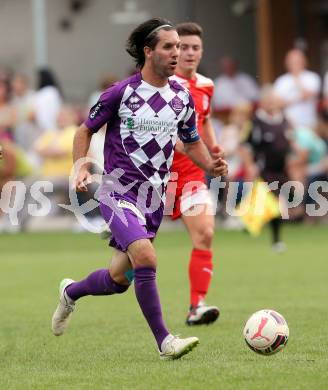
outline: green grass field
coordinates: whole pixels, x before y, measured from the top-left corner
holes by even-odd
[[[283,232],[289,250],[281,255],[270,252],[268,231],[256,240],[244,233],[217,231],[215,240],[216,268],[208,300],[221,308],[221,318],[213,326],[188,328],[184,324],[188,303],[187,264],[189,249],[189,239],[184,231],[161,233],[156,243],[159,258],[158,279],[165,319],[171,331],[182,336],[195,335],[201,339],[199,347],[179,361],[160,361],[150,332],[135,300],[133,287],[125,295],[105,297],[88,297],[79,301],[69,329],[60,339],[53,336],[50,329],[50,320],[57,303],[57,286],[62,277],[82,278],[91,271],[105,266],[110,258],[110,252],[103,241],[91,234],[52,233],[0,236],[0,389],[122,389],[145,390],[275,389],[328,389],[328,326],[327,321],[328,227],[287,226]],[[242,335],[244,322],[252,312],[263,308],[274,308],[285,316],[290,328],[290,340],[284,351],[269,357],[259,356],[246,347]]]

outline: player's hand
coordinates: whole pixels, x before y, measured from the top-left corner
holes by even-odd
[[[212,168],[209,173],[210,173],[211,176],[217,177],[222,176],[226,176],[228,173],[228,165],[226,161],[221,157],[214,159],[213,160],[213,164]]]
[[[217,144],[211,148],[210,152],[213,159],[224,158],[224,150]]]
[[[88,190],[87,185],[91,183],[91,174],[87,169],[83,168],[81,168],[74,180],[73,189],[74,189],[78,192],[87,192]]]

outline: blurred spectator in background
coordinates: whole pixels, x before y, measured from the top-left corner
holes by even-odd
[[[271,191],[278,196],[282,185],[288,181],[287,171],[288,159],[291,149],[289,125],[282,112],[279,99],[274,94],[270,87],[265,87],[262,92],[258,108],[254,114],[251,132],[241,148],[241,155],[244,165],[246,181],[253,181],[260,178],[269,184],[278,180],[278,189]],[[281,217],[270,220],[272,235],[272,246],[273,250],[280,252],[285,249],[285,245],[281,240]]]
[[[11,139],[13,138],[13,129],[15,122],[15,112],[10,102],[10,83],[6,80],[0,79],[0,132],[2,135],[2,139],[6,138]]]
[[[0,66],[0,81],[4,81],[10,84],[10,83],[12,76],[12,70],[6,67],[2,66]]]
[[[327,127],[327,118],[320,116],[316,128],[312,129],[305,127],[299,127],[295,129],[294,133],[295,149],[300,162],[304,165],[305,176],[308,177],[320,175],[325,171],[325,159],[327,155],[327,146],[324,140],[321,136]]]
[[[96,133],[92,138],[90,145],[88,156],[95,160],[95,164],[93,164],[92,170],[98,173],[102,173],[104,163],[103,154],[103,150],[105,139],[105,125],[101,130]],[[99,89],[93,92],[90,96],[88,100],[87,115],[90,109],[97,103],[100,96],[105,90],[118,81],[118,78],[112,74],[109,73],[100,78]]]
[[[327,145],[324,138],[327,133],[328,123],[328,117],[323,113],[319,118],[317,124],[314,129],[306,127],[297,127],[294,131],[294,157],[291,161],[291,175],[293,180],[298,180],[304,185],[305,191],[305,196],[304,201],[300,207],[301,212],[299,213],[301,217],[305,217],[307,221],[313,221],[317,218],[313,218],[305,214],[304,204],[311,204],[315,203],[314,201],[308,192],[309,186],[316,181],[327,181],[328,177],[328,158]]]
[[[8,138],[7,134],[0,129],[0,145],[2,152],[2,158],[0,158],[0,190],[1,198],[5,199],[6,195],[2,191],[6,183],[13,180],[23,180],[32,174],[32,167],[24,153],[13,141]],[[9,215],[2,212],[2,208],[0,206],[0,232],[14,233],[20,230],[21,226],[12,224],[9,218]],[[25,197],[25,193],[18,193],[15,190],[11,195],[11,199],[14,197]],[[21,203],[20,200],[16,199],[16,204],[24,203],[24,199]]]
[[[323,82],[322,92],[323,98],[323,107],[325,111],[328,111],[328,71],[326,71],[325,75],[324,73]]]
[[[45,68],[38,71],[38,89],[35,94],[34,107],[34,116],[36,124],[41,132],[52,130],[56,128],[57,124],[57,117],[60,111],[62,104],[62,100],[61,91],[57,81],[51,70]]]
[[[29,88],[28,78],[21,74],[17,74],[13,76],[12,85],[12,104],[15,110],[16,118],[14,129],[14,139],[18,146],[23,149],[33,165],[37,166],[38,164],[37,158],[33,150],[33,145],[40,133],[37,128],[33,120],[34,95],[34,91]]]
[[[279,97],[287,119],[293,127],[304,126],[314,128],[317,122],[317,110],[318,98],[320,90],[320,77],[315,73],[306,69],[307,65],[307,60],[304,53],[298,49],[292,49],[286,54],[285,63],[287,73],[279,77],[274,84],[274,90],[277,96]]]
[[[253,108],[250,103],[244,102],[237,105],[233,108],[229,116],[229,120],[227,125],[223,126],[219,133],[217,135],[218,144],[224,149],[225,157],[229,167],[228,179],[233,181],[239,178],[241,174],[241,161],[238,153],[241,142],[247,138],[251,129],[251,120]]]
[[[47,195],[51,202],[51,214],[57,214],[59,210],[58,203],[65,203],[68,197],[69,189],[69,177],[73,164],[72,155],[74,134],[77,128],[77,115],[75,110],[70,106],[62,106],[59,112],[57,120],[56,127],[40,135],[34,144],[34,148],[41,161],[41,166],[34,179],[50,181],[53,185],[53,192]],[[26,212],[22,218],[24,223],[28,216]],[[25,203],[33,203],[28,199]]]
[[[74,109],[70,106],[63,106],[59,112],[56,127],[40,136],[36,141],[34,145],[34,149],[42,159],[40,174],[43,177],[50,177],[65,178],[66,183],[70,174],[72,166],[72,154],[73,140],[77,126],[77,117]]]
[[[325,143],[327,147],[327,153],[328,151],[328,111],[322,111],[319,115],[319,123],[317,127],[317,133],[322,139]]]
[[[322,103],[323,103],[322,107],[323,109],[326,113],[328,116],[328,70],[324,75],[323,83],[323,87],[322,91],[323,95],[323,99]]]
[[[100,78],[99,83],[98,89],[91,94],[88,100],[88,105],[87,109],[88,111],[97,103],[100,96],[103,92],[113,84],[118,81],[118,78],[112,74],[111,73],[107,73]]]
[[[223,226],[227,229],[232,230],[244,228],[239,217],[226,215],[226,209],[232,210],[239,202],[241,198],[242,186],[244,178],[244,174],[241,159],[239,153],[239,149],[242,142],[248,137],[252,124],[251,119],[253,111],[253,107],[251,103],[245,102],[234,107],[230,113],[228,124],[223,126],[217,136],[218,144],[223,148],[225,155],[225,159],[228,163],[229,169],[228,175],[223,179],[228,183],[224,191],[220,198],[220,205],[226,205],[226,208],[220,208],[220,216],[224,219]],[[230,182],[239,183],[237,194],[233,191],[229,191]],[[236,194],[236,199],[232,199],[231,194]],[[229,193],[230,197],[226,197]]]
[[[245,73],[239,71],[236,60],[228,56],[226,56],[221,59],[220,64],[221,73],[214,81],[213,110],[214,116],[226,122],[227,115],[231,109],[243,102],[250,102],[254,103],[258,101],[259,92],[258,85],[252,77]]]
[[[53,185],[54,196],[52,200],[52,213],[58,212],[57,204],[67,200],[69,189],[69,177],[73,165],[72,158],[73,141],[77,126],[77,115],[73,108],[69,106],[63,106],[59,112],[56,129],[43,133],[36,141],[34,148],[40,157],[42,162],[39,174],[39,179],[50,181]]]

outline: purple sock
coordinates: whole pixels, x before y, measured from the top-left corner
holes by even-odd
[[[115,282],[111,277],[109,273],[108,269],[100,269],[90,274],[87,278],[82,280],[78,282],[74,282],[66,288],[66,293],[71,299],[75,301],[80,298],[87,295],[106,295],[119,294],[125,292],[129,286],[120,284]]]
[[[159,297],[156,284],[156,269],[149,267],[134,268],[134,280],[136,296],[140,307],[150,327],[157,342],[159,348],[160,350],[162,342],[169,333],[164,324]]]

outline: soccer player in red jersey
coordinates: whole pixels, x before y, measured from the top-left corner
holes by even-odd
[[[191,238],[193,247],[190,258],[189,267],[190,293],[190,309],[186,321],[188,325],[208,324],[216,321],[219,315],[219,309],[215,306],[209,306],[204,302],[211,281],[213,269],[213,255],[211,250],[215,224],[214,216],[211,210],[211,201],[206,182],[204,171],[195,165],[184,152],[184,146],[182,142],[178,142],[176,146],[172,168],[171,182],[169,184],[167,206],[173,211],[172,219],[182,218]],[[173,78],[189,90],[194,100],[197,118],[197,128],[200,135],[213,156],[221,150],[217,144],[213,127],[209,116],[210,112],[210,103],[214,88],[212,80],[198,73],[197,70],[203,53],[202,38],[203,33],[202,29],[198,24],[191,22],[178,24],[177,29],[181,42],[180,54],[175,74]],[[177,182],[173,181],[177,175]]]

